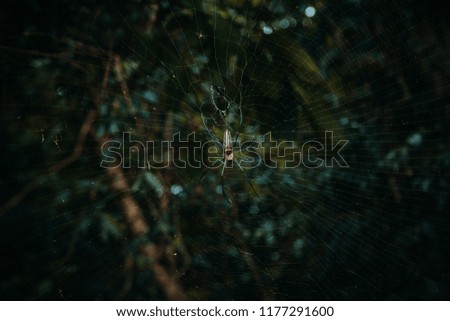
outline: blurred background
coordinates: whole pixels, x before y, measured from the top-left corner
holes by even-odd
[[[0,228],[0,300],[433,300],[450,299],[449,137],[449,20],[443,1],[310,0],[306,1],[261,0],[99,1],[2,1],[0,13],[0,129],[1,133]],[[266,149],[261,158],[278,166],[260,165],[252,169],[228,168],[221,177],[221,168],[178,168],[172,160],[190,156],[175,144],[173,154],[157,148],[161,141],[170,141],[177,132],[184,141],[191,132],[203,143],[215,136],[222,142],[223,128],[207,121],[217,117],[211,109],[212,99],[225,101],[241,109],[242,122],[233,126],[233,137],[258,141],[268,132],[277,142],[291,141],[296,147],[315,140],[324,144],[325,131],[333,131],[334,141],[348,140],[341,153],[349,166],[288,167],[285,161],[293,152],[278,154]],[[109,141],[123,142],[122,166],[99,166],[110,154],[102,153],[102,146]],[[165,169],[141,166],[146,154],[169,164]],[[223,89],[222,95],[211,94],[211,85]],[[138,142],[156,142],[148,149]],[[130,133],[130,139],[123,141],[123,133]]]

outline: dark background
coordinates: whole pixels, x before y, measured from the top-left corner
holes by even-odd
[[[30,1],[3,1],[0,10],[0,135],[1,139],[0,222],[0,300],[119,300],[261,300],[266,299],[303,300],[450,300],[449,135],[449,17],[442,1],[180,1]],[[128,168],[101,168],[101,145],[108,140],[121,140],[123,132],[130,132],[134,140],[147,141],[171,140],[173,133],[197,133],[202,141],[208,140],[199,107],[211,97],[208,89],[211,83],[225,87],[229,99],[240,105],[243,113],[242,136],[251,138],[270,131],[276,140],[291,140],[300,144],[312,140],[324,141],[324,131],[333,131],[335,138],[349,141],[342,153],[350,167],[290,168],[260,166],[246,172],[255,192],[239,169],[227,170],[224,178],[225,198],[221,190],[220,169],[138,169],[137,143]],[[303,12],[308,5],[316,7],[316,14],[309,19]],[[280,28],[281,19],[290,18],[287,28]]]

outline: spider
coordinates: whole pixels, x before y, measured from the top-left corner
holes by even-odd
[[[242,125],[242,111],[240,105],[231,101],[226,97],[224,88],[215,85],[211,85],[210,89],[211,99],[212,100],[202,105],[201,110],[201,115],[203,124],[208,134],[218,149],[219,150],[223,151],[222,159],[217,159],[213,162],[213,166],[218,163],[222,165],[221,176],[221,180],[222,192],[227,201],[231,204],[231,202],[226,193],[224,187],[224,178],[225,168],[233,166],[233,161],[244,175],[247,181],[256,195],[260,198],[244,170],[239,161],[235,159],[233,150],[238,138],[240,126]],[[206,105],[211,105],[208,103],[212,103],[212,112],[209,119],[213,125],[224,129],[224,134],[223,143],[220,142],[208,127],[204,109]],[[237,133],[233,144],[231,131],[233,123],[237,123],[236,133]],[[212,115],[214,113],[219,114],[218,119]],[[223,124],[219,124],[220,121]]]

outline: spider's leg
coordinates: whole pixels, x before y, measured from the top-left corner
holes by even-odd
[[[235,137],[233,145],[235,145],[237,142],[240,132],[238,130],[237,133]]]
[[[222,163],[223,161],[219,159],[215,159],[217,160],[213,161],[211,165],[213,165],[213,166],[217,163]]]
[[[205,129],[209,135],[212,140],[215,141],[217,140],[214,136],[210,131],[208,128],[204,114],[203,109],[203,108],[207,102],[205,102],[200,108],[200,112],[203,124]]]
[[[203,170],[199,179],[198,178],[198,182],[201,182],[204,178],[207,172],[207,170]]]
[[[199,179],[198,178],[198,182],[202,181],[203,180],[205,176],[208,171],[206,168],[205,170],[203,170]],[[219,159],[215,159],[217,160],[213,161],[211,165],[213,166],[218,163],[220,163],[223,161]]]
[[[223,178],[224,174],[224,173],[226,166],[227,161],[225,159],[223,162],[222,172],[221,170],[221,175]]]
[[[225,159],[223,162],[224,164],[221,173],[221,180],[222,192],[225,198],[229,204],[232,204],[230,200],[225,191],[224,184],[224,174],[227,162]]]
[[[219,91],[217,86],[213,85],[212,84],[210,88],[211,94],[211,98],[214,108],[215,106],[216,112],[217,110],[220,114],[221,109],[217,106],[215,98],[215,92],[217,91],[219,94],[220,96],[220,91]]]
[[[239,111],[240,118],[239,127],[242,125],[243,117],[241,106],[239,105],[238,109]]]
[[[224,178],[222,174],[221,179],[222,192],[225,198],[229,204],[232,204],[225,191],[224,184]]]
[[[235,161],[239,168],[241,170],[250,186],[257,197],[261,200],[262,200],[258,193],[256,191],[253,185],[245,172],[237,160],[235,160]]]

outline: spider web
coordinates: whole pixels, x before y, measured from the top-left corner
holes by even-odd
[[[122,158],[131,193],[152,225],[145,240],[161,246],[171,255],[163,259],[164,265],[171,267],[191,299],[375,299],[448,298],[448,231],[448,219],[443,214],[449,198],[445,170],[448,163],[447,109],[448,73],[435,65],[448,43],[448,26],[414,20],[424,8],[415,3],[371,4],[365,1],[326,2],[256,1],[214,1],[144,2],[108,6],[88,1],[78,10],[95,22],[95,31],[70,21],[69,35],[46,30],[26,30],[16,38],[24,39],[24,46],[4,46],[3,61],[19,69],[17,74],[8,69],[3,79],[18,79],[30,88],[6,87],[13,98],[5,100],[2,118],[6,133],[21,149],[9,144],[2,161],[14,170],[5,174],[2,186],[13,185],[14,192],[5,193],[4,204],[28,188],[33,191],[1,215],[5,228],[1,241],[21,240],[2,252],[3,262],[36,262],[39,270],[14,272],[13,263],[2,263],[1,268],[8,275],[31,276],[32,290],[11,278],[1,286],[12,297],[88,299],[99,298],[155,299],[164,297],[160,288],[152,286],[151,263],[137,251],[144,239],[128,236],[120,204],[128,197],[109,186],[97,139],[124,141],[124,133],[131,133],[123,148],[130,152]],[[211,109],[201,107],[219,98],[211,94],[211,86],[221,87],[226,100],[241,109],[242,122],[232,127],[233,140],[255,142],[259,161],[253,168],[226,168],[222,180],[220,166],[174,166],[192,159],[195,143],[187,137],[192,132],[201,143],[211,140],[208,130],[222,144],[224,127]],[[315,160],[328,157],[317,143],[328,149],[325,132],[333,132],[333,141],[348,140],[341,153],[348,166],[315,166]],[[314,148],[311,157],[298,166],[288,166],[302,146]],[[149,169],[142,157],[151,154],[169,167]],[[161,141],[171,142],[178,133],[181,141],[174,144],[174,153],[166,153],[157,146]],[[81,129],[94,109],[98,117],[86,134]],[[272,152],[267,134],[285,149]],[[425,33],[445,35],[433,42],[424,40]],[[72,60],[61,54],[60,48],[70,48]],[[37,42],[40,50],[28,46],[27,38]],[[84,142],[80,154],[76,153],[80,136]],[[150,149],[140,147],[147,141],[156,143]],[[57,25],[69,26],[69,22],[57,18]],[[419,31],[401,29],[405,26],[418,26]],[[22,152],[25,159],[12,162]],[[202,115],[215,121],[203,123]],[[238,161],[245,157],[236,151]],[[47,107],[51,101],[59,108]]]

